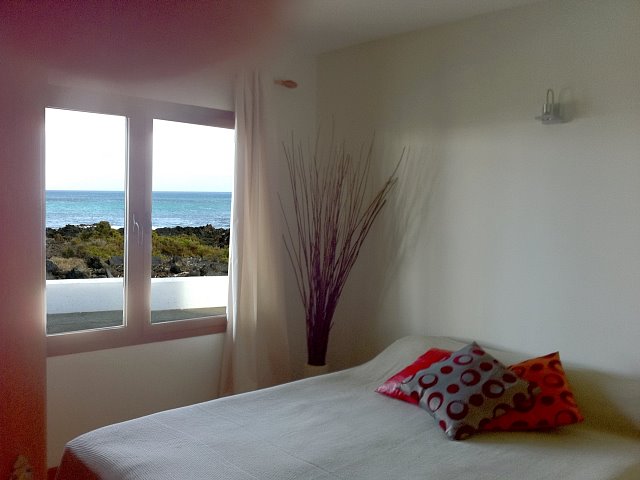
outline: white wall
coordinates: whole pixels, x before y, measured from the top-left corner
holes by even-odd
[[[283,154],[282,142],[290,142],[293,134],[295,139],[304,142],[314,138],[316,130],[316,57],[301,56],[283,51],[265,67],[264,81],[266,94],[266,108],[269,119],[270,152],[272,165],[270,172],[273,189],[270,193],[270,203],[271,221],[275,224],[272,241],[279,246],[276,250],[276,258],[271,261],[282,271],[282,277],[270,271],[259,272],[267,279],[262,284],[281,283],[278,289],[278,312],[286,316],[290,357],[290,368],[293,378],[301,378],[306,359],[306,330],[304,313],[282,237],[285,227],[280,205],[281,198],[285,209],[290,208],[290,186],[286,164]],[[297,82],[298,87],[292,90],[272,83],[276,79],[290,79]]]
[[[48,84],[116,95],[129,96],[176,103],[228,110],[233,110],[233,81],[237,65],[229,63],[218,63],[211,67],[204,66],[197,70],[187,73],[176,72],[175,76],[158,78],[142,81],[122,81],[100,79],[83,74],[52,70],[48,72]]]
[[[0,478],[9,478],[18,454],[26,456],[33,467],[33,478],[45,478],[45,452],[45,352],[43,312],[44,302],[44,277],[41,229],[43,192],[40,188],[41,137],[42,125],[38,84],[30,80],[33,72],[6,58],[0,47],[0,263],[2,270],[0,277]],[[26,179],[34,180],[30,186]]]
[[[224,334],[219,334],[85,353],[47,358],[47,397],[48,463],[50,467],[58,465],[65,443],[76,436],[99,427],[168,409],[210,400],[217,396]]]
[[[559,350],[565,359],[614,371],[640,375],[640,222],[640,3],[636,0],[553,0],[322,55],[318,65],[318,118],[326,122],[331,116],[352,144],[376,128],[386,155],[378,164],[378,171],[387,173],[401,144],[412,146],[412,159],[396,197],[373,232],[346,288],[329,349],[332,365],[343,366],[362,361],[398,337],[412,333],[473,338],[484,343],[542,354]],[[554,88],[570,121],[564,125],[544,126],[532,118],[540,112],[547,88]]]

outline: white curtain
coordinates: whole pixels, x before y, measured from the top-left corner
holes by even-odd
[[[274,216],[279,214],[275,185],[280,158],[270,158],[265,118],[263,91],[259,72],[241,73],[237,79],[235,102],[236,124],[236,152],[235,177],[232,207],[229,270],[229,300],[227,310],[228,323],[224,347],[220,394],[225,395],[253,390],[285,382],[290,380],[289,353],[282,283],[284,263],[278,260],[282,242],[281,235],[273,228],[280,223]]]

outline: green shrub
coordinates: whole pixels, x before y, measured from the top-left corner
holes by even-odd
[[[196,257],[209,258],[223,262],[228,262],[228,247],[221,248],[208,245],[204,243],[194,235],[161,236],[154,231],[152,234],[152,255],[161,257],[165,259],[169,257]]]
[[[76,254],[80,257],[89,257],[94,256],[104,260],[116,255],[123,255],[124,249],[124,236],[119,230],[113,229],[108,221],[102,221],[92,226],[85,229],[76,237],[72,239],[72,244],[76,246]]]
[[[124,235],[122,229],[112,229],[109,222],[103,221],[89,227],[79,229],[75,236],[64,238],[55,233],[52,239],[48,239],[47,249],[53,249],[57,243],[60,256],[67,258],[82,258],[97,257],[104,261],[113,256],[122,256],[124,252]],[[152,232],[152,255],[166,260],[176,257],[198,257],[223,263],[228,263],[229,250],[228,246],[219,247],[207,244],[207,237],[201,238],[191,233],[180,233],[176,235],[174,230],[169,229],[171,233],[164,235],[159,234],[155,231]]]

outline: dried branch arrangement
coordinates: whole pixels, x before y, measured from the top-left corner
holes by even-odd
[[[301,144],[284,145],[284,153],[287,163],[293,202],[293,212],[288,215],[280,201],[286,225],[286,232],[283,236],[287,252],[295,273],[298,291],[305,311],[307,335],[308,364],[318,366],[325,364],[329,336],[336,308],[349,274],[359,254],[364,241],[385,204],[397,181],[397,170],[404,156],[404,150],[393,172],[372,197],[369,193],[369,181],[373,152],[374,140],[355,158],[345,150],[345,144],[337,144],[332,137],[326,150],[320,150],[318,136],[314,145],[305,152]]]

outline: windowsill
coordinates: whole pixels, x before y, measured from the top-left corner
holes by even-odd
[[[227,322],[226,314],[207,317],[174,321],[168,321],[144,325],[143,329],[130,327],[125,328],[121,326],[95,329],[62,334],[47,335],[47,356],[53,356],[66,355],[145,344],[149,343],[179,339],[197,336],[217,334],[226,332]]]
[[[122,310],[110,310],[108,311],[78,312],[69,313],[49,314],[47,317],[47,335],[54,335],[63,334],[93,330],[122,327],[122,322],[123,314]],[[226,307],[212,307],[208,308],[200,308],[161,310],[151,312],[151,321],[152,325],[169,322],[185,320],[189,320],[224,316],[226,313]]]

